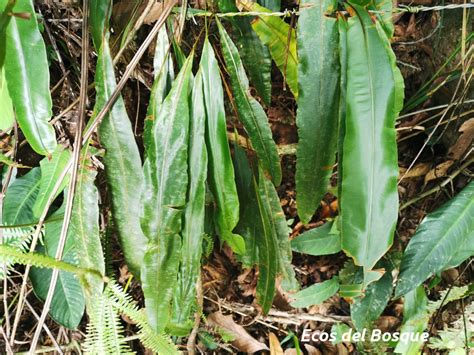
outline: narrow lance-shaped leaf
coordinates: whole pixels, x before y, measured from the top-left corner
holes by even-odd
[[[250,83],[256,90],[265,103],[269,105],[271,101],[271,74],[272,62],[268,48],[262,42],[252,28],[251,23],[251,19],[245,16],[229,18],[228,19],[232,24],[234,29],[233,34],[238,49],[244,66],[248,74]],[[234,0],[219,0],[218,5],[221,12],[239,12]]]
[[[257,237],[258,254],[259,260],[258,264],[259,276],[256,290],[258,301],[262,308],[263,313],[267,314],[271,307],[276,288],[276,278],[278,270],[278,262],[277,253],[278,247],[274,227],[265,209],[265,207],[259,192],[259,187],[254,176],[253,179],[253,183],[256,194],[256,199],[259,209],[263,233]]]
[[[224,95],[217,61],[210,43],[206,38],[202,53],[200,67],[202,74],[206,119],[206,145],[209,157],[209,186],[216,203],[216,224],[218,233],[222,241],[226,241],[236,253],[241,254],[245,252],[245,243],[242,237],[232,233],[239,220],[239,203],[235,181],[235,177],[226,130],[226,119],[224,107]]]
[[[106,150],[104,161],[107,181],[111,196],[114,219],[125,258],[129,268],[135,275],[139,275],[146,244],[146,239],[140,228],[139,213],[142,204],[141,199],[143,180],[143,174],[140,156],[129,118],[126,111],[123,99],[119,97],[110,112],[101,123],[98,131],[101,144]],[[93,28],[93,33],[106,31],[105,40],[102,41],[100,48],[95,47],[98,52],[98,60],[96,70],[96,104],[94,109],[95,115],[100,111],[116,87],[116,80],[108,42],[108,30]],[[95,7],[91,5],[91,17],[100,16],[92,11]],[[96,47],[101,40],[94,38]],[[99,0],[92,0],[92,5]]]
[[[250,95],[248,81],[239,55],[237,49],[220,22],[217,22],[220,35],[223,54],[230,79],[235,101],[240,118],[250,138],[252,145],[256,152],[260,160],[265,173],[269,175],[275,185],[279,185],[281,181],[281,171],[280,162],[275,142],[273,140],[271,130],[268,123],[268,119],[260,104]]]
[[[14,115],[13,106],[6,81],[5,76],[5,70],[3,66],[0,66],[0,131],[5,131],[13,126],[14,120]]]
[[[452,258],[467,244],[471,246],[474,242],[474,182],[471,182],[455,197],[438,209],[427,216],[420,225],[415,234],[411,239],[405,251],[400,268],[400,273],[396,291],[396,297],[403,295],[412,290],[433,274],[441,271],[448,267],[453,267]],[[460,263],[463,260],[456,260]]]
[[[150,101],[145,119],[143,137],[145,148],[145,155],[150,148],[151,142],[153,138],[153,127],[157,114],[161,107],[160,105],[164,100],[169,91],[172,82],[174,78],[174,72],[172,59],[169,52],[170,48],[166,27],[164,25],[158,33],[154,58],[154,81],[150,97]]]
[[[0,41],[1,53],[6,53],[4,62],[5,74],[9,92],[15,110],[18,123],[28,142],[37,153],[44,155],[49,155],[55,150],[57,143],[53,126],[48,122],[51,116],[51,108],[52,104],[49,86],[49,70],[45,46],[43,39],[39,30],[32,0],[17,1],[12,11],[16,13],[27,13],[30,18],[11,16],[5,29],[6,35],[5,41]],[[1,0],[0,9],[5,7],[6,0]]]
[[[56,285],[51,304],[49,313],[53,319],[62,325],[68,328],[73,329],[77,328],[82,318],[85,307],[85,300],[84,293],[78,278],[74,274],[64,271],[60,271],[58,280]],[[44,244],[38,247],[37,251],[50,257],[55,258],[62,226],[62,219],[45,224],[45,229]],[[30,277],[33,287],[35,293],[41,300],[45,299],[48,293],[52,271],[51,269],[44,269],[32,267]],[[75,247],[75,231],[71,228],[69,229],[62,260],[71,264],[78,265],[78,259]],[[52,216],[58,216],[64,214],[64,206]]]
[[[40,186],[41,178],[41,173],[40,168],[34,168],[25,175],[16,179],[8,188],[3,203],[3,211],[2,216],[3,224],[8,225],[16,225],[37,223],[37,219],[33,216],[33,207],[37,198]]]
[[[300,15],[298,23],[298,80],[299,90],[297,115],[298,135],[299,139],[297,151],[296,182],[298,215],[304,223],[308,223],[328,189],[329,181],[333,168],[337,146],[340,90],[340,67],[338,51],[338,43],[339,37],[337,19],[327,16],[336,10],[337,0],[305,0],[300,3]]]
[[[170,318],[170,310],[173,293],[178,277],[181,243],[181,219],[186,203],[188,184],[188,166],[189,110],[189,84],[191,80],[191,73],[193,54],[192,52],[183,66],[161,108],[157,115],[153,133],[153,143],[144,166],[145,178],[145,187],[143,197],[143,210],[141,218],[142,227],[149,241],[142,267],[142,286],[145,297],[146,312],[151,326],[156,331],[162,331],[167,325]]]
[[[319,227],[307,231],[291,241],[291,246],[294,251],[305,254],[318,256],[323,255],[335,254],[341,251],[341,247],[340,234],[336,227],[335,222],[328,222]]]
[[[184,213],[183,232],[182,230],[183,244],[181,254],[181,261],[180,272],[178,276],[178,286],[175,291],[175,299],[173,305],[172,323],[174,329],[180,328],[185,330],[185,336],[189,333],[194,323],[189,319],[196,302],[196,286],[200,273],[203,237],[204,236],[206,183],[208,159],[205,142],[205,112],[202,73],[200,69],[195,78],[192,93],[192,102],[189,139],[188,158],[189,182],[187,196],[187,203]]]
[[[337,277],[333,277],[332,279],[319,283],[315,284],[300,291],[292,296],[295,300],[291,304],[291,306],[297,308],[308,307],[314,305],[320,304],[335,294],[339,289],[339,281]]]
[[[47,204],[48,200],[51,196],[58,179],[63,173],[69,162],[71,155],[70,151],[59,145],[50,158],[45,158],[40,162],[41,172],[41,179],[39,192],[33,208],[33,213],[36,218],[39,218]],[[54,198],[58,196],[69,183],[69,176],[68,174],[55,194]]]
[[[353,4],[358,15],[349,19],[347,37],[347,93],[347,107],[343,148],[343,173],[341,185],[341,230],[343,250],[353,258],[356,264],[369,271],[389,248],[393,241],[393,235],[398,215],[398,196],[397,187],[398,165],[396,144],[395,121],[400,106],[395,68],[385,43],[386,38],[381,38],[380,34],[366,10]]]
[[[78,266],[87,269],[94,269],[105,275],[105,265],[104,256],[101,243],[99,229],[99,193],[94,183],[97,173],[92,164],[89,150],[84,150],[81,159],[81,164],[77,180],[76,189],[70,225],[73,234],[74,246],[77,256]],[[91,302],[94,302],[96,296],[101,294],[103,289],[103,282],[97,278],[87,277],[88,286],[85,290],[87,309],[91,309]]]
[[[271,238],[274,239],[277,245],[276,252],[272,257],[277,259],[278,263],[278,269],[277,273],[282,277],[281,287],[286,291],[296,291],[299,287],[298,282],[296,281],[293,267],[291,263],[292,259],[292,254],[289,236],[289,231],[290,231],[286,222],[285,216],[280,204],[280,200],[276,190],[272,183],[265,177],[262,170],[260,168],[259,175],[259,193],[263,207],[268,219],[271,229]]]
[[[294,29],[282,19],[276,16],[267,16],[261,15],[252,21],[252,27],[259,37],[268,47],[271,55],[277,66],[285,78],[285,80],[294,96],[298,99],[298,70],[297,66],[298,62],[296,47],[296,34]],[[261,12],[273,12],[255,3],[244,1],[243,4],[247,10]]]

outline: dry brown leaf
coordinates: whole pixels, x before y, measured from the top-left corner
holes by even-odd
[[[270,332],[269,334],[270,354],[271,355],[284,355],[284,353],[279,341],[276,335],[275,334]]]
[[[292,348],[293,349],[287,349],[284,351],[284,355],[297,355],[298,353],[296,349]]]
[[[308,344],[304,344],[306,350],[308,354],[309,355],[320,355],[322,354],[320,350],[317,348],[313,346]]]
[[[460,160],[463,156],[469,149],[473,147],[474,131],[474,118],[471,118],[463,123],[458,131],[461,133],[456,142],[449,150],[448,154],[451,159],[455,160]]]
[[[258,341],[250,335],[247,332],[243,327],[235,323],[231,316],[226,316],[219,312],[215,312],[206,317],[209,324],[223,329],[233,335],[235,339],[231,344],[235,347],[240,351],[248,353],[253,353],[264,350],[269,350],[265,344]]]
[[[402,168],[400,168],[400,175],[405,177],[405,179],[410,178],[415,178],[419,177],[424,176],[430,171],[431,164],[427,163],[420,163],[416,165],[411,169],[410,169],[406,175],[405,174],[404,176],[406,169]]]
[[[164,2],[156,2],[152,7],[147,15],[144,20],[144,24],[150,24],[156,22],[160,17],[163,11]]]
[[[436,179],[446,176],[447,172],[454,162],[453,160],[448,160],[438,165],[433,169],[428,172],[425,177],[424,182],[425,185],[429,182]]]

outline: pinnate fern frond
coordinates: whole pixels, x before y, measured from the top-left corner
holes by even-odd
[[[7,245],[18,250],[22,252],[26,251],[27,248],[32,238],[34,231],[34,227],[21,227],[23,228],[15,227],[9,227],[3,226],[1,231],[2,235],[2,239],[1,243],[4,245]],[[3,280],[6,276],[10,267],[11,267],[11,263],[5,262],[0,263],[0,280]]]

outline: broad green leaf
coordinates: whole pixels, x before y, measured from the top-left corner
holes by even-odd
[[[247,71],[250,83],[257,91],[257,92],[266,104],[269,105],[271,101],[271,72],[272,64],[270,54],[267,47],[261,41],[251,26],[251,19],[247,17],[236,17],[227,19],[232,23],[234,29],[233,33],[235,41],[241,57],[243,65]],[[218,4],[221,12],[239,12],[234,0],[219,0]]]
[[[371,328],[374,321],[377,320],[384,310],[388,303],[392,292],[392,277],[391,272],[387,271],[379,280],[369,285],[365,291],[363,298],[357,298],[351,306],[351,317],[357,330],[361,331],[365,328]]]
[[[310,230],[303,233],[295,239],[291,241],[291,246],[294,251],[305,254],[318,256],[323,255],[335,254],[341,251],[340,233],[334,228],[335,226],[333,222],[328,222],[321,226]]]
[[[1,51],[7,54],[4,61],[5,75],[9,92],[16,114],[17,121],[29,144],[38,154],[49,155],[56,149],[56,136],[53,126],[48,122],[51,116],[51,108],[52,104],[49,86],[49,70],[44,42],[39,30],[32,0],[17,1],[13,8],[13,12],[29,14],[30,18],[11,16],[5,30],[6,34],[5,43],[0,42],[0,46],[6,46]]]
[[[427,308],[428,299],[426,296],[423,286],[420,286],[415,289],[407,293],[404,298],[403,323],[399,332],[410,333],[417,333],[421,334],[427,327],[429,318]],[[400,340],[397,345],[394,352],[406,355],[416,355],[420,353],[420,350],[423,345],[423,342],[404,341]]]
[[[267,215],[271,233],[271,237],[276,241],[277,247],[275,251],[275,255],[270,254],[270,257],[278,259],[278,273],[282,278],[281,286],[286,291],[295,291],[300,287],[295,278],[294,271],[291,263],[292,259],[292,254],[289,236],[290,231],[287,225],[284,213],[281,207],[279,197],[275,188],[271,182],[264,175],[262,169],[259,169],[259,195],[266,215]],[[261,259],[258,267],[261,268]],[[260,254],[260,245],[259,252]]]
[[[379,36],[384,33],[378,30],[366,10],[353,4],[358,16],[348,19],[347,46],[347,106],[343,147],[343,166],[341,188],[341,225],[342,249],[353,258],[356,264],[362,266],[367,270],[372,269],[377,261],[384,255],[391,245],[398,215],[398,195],[397,188],[398,162],[396,144],[395,120],[401,107],[399,74],[386,43],[389,39]]]
[[[14,115],[13,106],[6,81],[4,67],[0,65],[0,131],[5,131],[11,128],[14,122]]]
[[[377,18],[387,37],[390,39],[393,37],[394,31],[394,26],[392,17],[393,15],[392,10],[393,12],[393,2],[390,0],[371,0],[371,1],[368,7],[369,10],[373,10]]]
[[[299,89],[297,117],[298,133],[299,138],[297,151],[296,182],[298,215],[304,223],[308,223],[328,189],[329,182],[336,156],[338,133],[338,124],[340,97],[340,66],[338,50],[339,37],[337,19],[326,15],[333,13],[337,5],[337,0],[305,0],[300,3],[300,15],[298,23],[298,85]]]
[[[109,25],[109,20],[111,15],[113,0],[90,0],[90,13],[89,17],[92,39],[96,50],[99,50],[103,42],[107,42],[109,39],[109,33],[108,29]]]
[[[137,276],[139,275],[146,244],[146,239],[140,228],[139,212],[142,205],[141,195],[143,186],[143,174],[140,156],[133,132],[130,120],[126,111],[123,99],[119,97],[110,112],[101,123],[98,130],[100,141],[106,152],[104,158],[106,177],[112,202],[113,216],[126,261],[130,270]],[[95,80],[96,88],[96,104],[94,109],[95,115],[100,111],[116,87],[116,82],[113,64],[108,43],[108,30],[104,28],[97,28],[93,25],[92,32],[105,33],[104,38],[100,48],[96,48],[98,55]],[[95,16],[101,17],[101,13],[94,13],[95,6],[91,6],[91,19]],[[96,45],[101,41],[101,37],[93,39]],[[107,26],[107,22],[99,22],[101,26]],[[92,4],[97,0],[92,0]]]
[[[399,297],[405,294],[424,282],[429,277],[449,267],[456,266],[452,264],[453,258],[467,243],[472,246],[474,242],[474,182],[471,182],[455,197],[433,212],[427,215],[410,241],[404,253],[400,268],[400,273],[395,295]]]
[[[235,181],[234,168],[232,162],[227,135],[226,119],[224,107],[224,95],[217,61],[210,43],[206,38],[201,57],[200,69],[202,73],[202,78],[206,118],[206,143],[209,160],[209,186],[216,203],[216,224],[218,233],[222,241],[227,242],[234,252],[242,255],[245,251],[245,243],[242,237],[232,233],[239,220],[239,203]]]
[[[154,123],[161,106],[160,106],[168,93],[174,78],[174,72],[172,59],[169,52],[170,46],[165,26],[163,26],[160,30],[157,37],[154,60],[154,81],[150,97],[150,101],[145,119],[143,137],[145,148],[145,153],[146,155],[152,144],[151,141],[153,138],[153,129]]]
[[[263,200],[261,194],[261,189],[267,186],[258,186],[255,177],[253,179],[254,190],[256,191],[256,199],[261,218],[262,230],[262,234],[257,236],[257,242],[259,263],[258,264],[259,275],[256,289],[258,301],[264,314],[268,313],[272,305],[276,287],[276,280],[279,264],[277,256],[278,248],[276,228],[268,213],[266,204]],[[263,180],[266,177],[260,176],[258,185],[265,184]]]
[[[79,324],[83,316],[85,305],[85,300],[83,291],[80,283],[78,279],[74,274],[60,270],[49,313],[53,319],[62,325],[70,329],[75,329]],[[45,224],[45,228],[44,245],[40,245],[37,249],[37,251],[54,258],[56,254],[62,227],[62,219]],[[34,292],[41,300],[45,299],[49,288],[52,270],[32,267],[30,274],[30,278],[33,285]],[[78,265],[78,256],[75,249],[75,232],[71,227],[68,232],[62,260],[71,264]],[[61,208],[54,215],[62,215],[65,209]]]
[[[281,167],[276,145],[272,137],[272,133],[268,123],[268,118],[260,105],[250,94],[248,80],[246,75],[239,55],[237,49],[220,22],[217,22],[219,30],[223,54],[230,79],[235,101],[240,119],[242,121],[264,170],[271,177],[274,184],[278,186],[281,181]]]
[[[156,331],[163,331],[169,321],[171,302],[178,277],[181,244],[182,216],[185,208],[188,188],[188,148],[190,115],[189,108],[189,86],[191,79],[191,73],[193,53],[191,53],[174,82],[169,93],[157,115],[154,127],[152,144],[144,165],[145,183],[144,193],[142,197],[143,205],[143,210],[141,218],[142,227],[148,239],[148,244],[142,269],[142,286],[145,297],[146,313],[151,326]]]
[[[204,234],[207,166],[208,160],[205,142],[205,127],[206,113],[204,103],[203,81],[201,69],[195,77],[192,94],[192,103],[188,154],[189,180],[187,196],[188,203],[185,208],[182,234],[183,240],[180,271],[178,278],[178,286],[175,291],[175,299],[173,303],[173,311],[172,320],[174,327],[184,328],[187,335],[195,322],[190,321],[190,315],[196,303],[196,287],[200,274],[203,238]]]
[[[262,6],[274,12],[276,12],[280,11],[281,5],[281,0],[259,0],[258,3]]]
[[[73,234],[74,246],[77,256],[78,267],[89,269],[94,269],[105,275],[105,265],[104,256],[101,243],[99,229],[99,196],[98,191],[94,183],[97,173],[92,164],[89,154],[86,149],[81,158],[81,164],[77,180],[76,188],[71,219],[69,227]],[[103,282],[97,278],[87,278],[89,288],[85,290],[88,310],[96,296],[101,294],[103,289]]]
[[[6,225],[18,225],[35,223],[37,220],[33,214],[33,207],[37,198],[40,186],[41,178],[41,173],[39,168],[34,168],[25,175],[16,179],[8,188],[3,203],[3,223]]]
[[[67,166],[71,157],[71,152],[62,146],[58,146],[50,158],[46,157],[42,159],[40,163],[41,173],[41,178],[40,187],[37,198],[33,207],[33,214],[38,220],[47,204],[48,200],[52,194],[58,179],[62,174],[64,170]],[[54,199],[58,196],[69,183],[69,173],[55,194]]]
[[[261,15],[252,21],[252,27],[263,43],[268,46],[271,55],[277,66],[283,75],[287,84],[295,97],[298,98],[298,81],[297,77],[298,73],[298,61],[296,47],[296,34],[294,29],[282,19],[276,16],[265,16]],[[266,12],[273,12],[255,3],[243,2],[245,8],[251,11]]]
[[[294,301],[290,303],[292,307],[299,308],[308,307],[314,305],[320,304],[335,294],[339,289],[339,282],[337,277],[333,277],[332,279],[313,285],[304,289],[293,295]]]

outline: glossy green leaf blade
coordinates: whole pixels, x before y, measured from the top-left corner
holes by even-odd
[[[399,110],[400,100],[396,69],[386,46],[387,37],[381,38],[367,11],[353,4],[358,16],[349,19],[347,37],[347,107],[343,148],[343,173],[341,187],[341,233],[343,250],[353,258],[356,264],[371,269],[390,247],[393,241],[393,235],[398,215],[398,195],[397,188],[398,162],[396,144],[395,120]]]
[[[268,48],[262,42],[252,28],[251,23],[251,19],[246,17],[235,17],[229,19],[232,24],[234,29],[233,34],[238,49],[244,66],[248,74],[250,84],[254,86],[260,96],[268,106],[271,101],[271,69],[272,65],[271,58]],[[221,12],[239,12],[234,0],[219,0],[218,4]]]
[[[103,251],[100,238],[99,227],[99,194],[94,182],[97,174],[97,172],[92,164],[91,157],[87,155],[88,151],[84,151],[78,176],[77,181],[70,226],[69,227],[73,234],[74,246],[77,256],[78,266],[85,269],[91,269],[99,271],[101,274],[105,274],[105,264]],[[88,310],[96,296],[101,294],[103,289],[103,281],[94,277],[87,278],[89,288],[85,290]]]
[[[11,99],[15,108],[17,121],[28,142],[37,153],[44,155],[50,155],[55,149],[57,144],[55,132],[53,126],[48,122],[51,116],[51,109],[52,103],[49,88],[49,70],[45,46],[43,39],[39,30],[32,0],[17,1],[13,8],[13,12],[29,14],[29,19],[12,16],[6,27],[5,54],[4,66],[6,79]]]
[[[107,182],[111,196],[115,224],[119,235],[119,239],[124,252],[125,259],[132,273],[139,276],[142,261],[146,245],[146,239],[140,228],[139,212],[142,206],[141,195],[143,184],[143,174],[140,155],[133,133],[131,123],[126,111],[123,99],[119,97],[110,112],[104,119],[100,125],[98,131],[101,144],[106,150],[104,161]],[[96,85],[96,104],[94,109],[95,115],[100,111],[116,87],[116,82],[114,70],[109,48],[107,35],[98,52],[95,81]]]
[[[181,254],[181,261],[180,272],[178,276],[178,286],[175,292],[175,300],[173,304],[173,313],[172,320],[174,327],[184,328],[187,333],[191,330],[194,322],[190,321],[191,312],[196,303],[196,288],[200,273],[203,237],[204,236],[206,183],[208,158],[205,141],[205,123],[206,118],[204,100],[202,73],[199,70],[194,80],[192,95],[192,102],[189,139],[188,157],[189,175],[189,182],[187,196],[187,203],[184,213],[183,232],[182,230],[183,244]]]
[[[8,188],[3,203],[3,212],[2,216],[3,224],[8,225],[32,224],[38,221],[33,214],[33,207],[37,198],[40,186],[41,178],[41,172],[39,168],[34,168],[25,175],[16,179]]]
[[[271,55],[277,66],[285,78],[287,84],[295,97],[298,98],[298,61],[296,47],[296,34],[294,29],[282,19],[276,16],[265,16],[261,15],[252,22],[252,27],[263,43],[268,46]],[[264,12],[273,12],[255,3],[249,3],[245,2],[244,6],[251,11]]]
[[[292,259],[292,254],[289,236],[290,230],[286,222],[285,216],[280,204],[280,200],[276,190],[272,183],[264,175],[262,169],[259,169],[259,193],[262,204],[269,223],[271,233],[271,237],[275,242],[277,246],[274,255],[269,256],[277,259],[277,272],[282,278],[281,286],[286,291],[295,291],[300,287],[295,278],[294,270],[291,263]]]
[[[0,66],[0,131],[5,131],[12,127],[14,122],[14,114],[12,101],[8,90],[8,86],[6,82],[5,75],[5,71],[3,66]]]
[[[174,72],[172,59],[169,52],[170,48],[170,45],[165,25],[160,30],[157,36],[154,60],[154,81],[150,97],[150,101],[145,119],[143,137],[145,148],[145,156],[153,143],[151,141],[153,138],[153,127],[162,103],[166,97],[171,87],[171,84],[174,78]]]
[[[58,146],[50,158],[43,158],[40,163],[41,171],[41,178],[40,187],[37,198],[33,207],[33,214],[38,219],[41,215],[53,191],[57,181],[67,166],[70,158],[71,158],[71,152],[67,149],[61,146]],[[69,183],[69,173],[62,183],[55,195],[54,198],[58,196]]]
[[[295,300],[291,302],[291,306],[297,308],[308,307],[314,305],[320,304],[335,294],[339,289],[339,282],[336,276],[331,279],[317,284],[315,284],[302,290],[292,296]]]
[[[337,1],[333,0],[305,0],[299,4],[301,8],[298,24],[298,83],[299,91],[297,117],[298,135],[299,139],[297,151],[296,182],[298,215],[304,223],[308,223],[328,189],[329,182],[335,160],[337,147],[340,88],[340,67],[338,49],[339,34],[337,20],[325,15],[331,13],[336,9]]]
[[[460,247],[464,247],[466,241],[474,245],[474,182],[471,182],[455,197],[438,209],[427,216],[420,225],[415,234],[411,239],[405,251],[400,268],[400,273],[396,291],[396,297],[403,295],[415,288],[430,276],[443,270],[451,264],[452,257],[457,253]]]
[[[305,254],[317,256],[334,254],[341,251],[341,245],[340,234],[334,227],[334,222],[328,222],[323,225],[305,232],[291,241],[291,246],[294,251]]]
[[[232,233],[239,220],[239,203],[235,181],[235,177],[227,135],[226,117],[224,107],[224,95],[217,61],[213,49],[206,38],[201,57],[200,67],[202,77],[206,117],[206,143],[209,159],[209,186],[216,203],[216,221],[217,231],[222,241],[227,242],[234,252],[241,254],[245,252],[245,243],[242,237]]]
[[[153,133],[153,143],[144,166],[145,178],[145,187],[143,197],[142,227],[148,239],[148,244],[142,269],[142,286],[145,297],[146,312],[151,326],[156,331],[162,331],[167,325],[170,318],[171,302],[178,277],[181,243],[180,233],[182,228],[181,218],[186,205],[186,201],[188,185],[188,147],[190,114],[189,109],[189,86],[191,79],[191,73],[193,53],[185,62],[161,108],[157,115]]]
[[[370,328],[375,320],[377,320],[384,310],[387,305],[392,293],[392,281],[393,281],[391,273],[387,271],[379,280],[369,285],[365,291],[363,298],[355,299],[355,302],[351,306],[351,317],[357,330],[361,331],[365,328]]]
[[[261,195],[261,186],[258,186],[254,176],[253,181],[254,188],[256,192],[256,200],[261,218],[262,228],[262,234],[257,237],[258,256],[259,260],[258,265],[259,274],[256,291],[257,293],[257,298],[264,314],[268,313],[271,307],[276,288],[276,278],[279,264],[277,256],[278,248],[275,226],[270,219]],[[259,185],[264,184],[263,177],[260,178]]]
[[[416,333],[420,334],[425,331],[428,325],[429,317],[427,308],[428,300],[423,286],[419,286],[406,294],[404,298],[403,323],[400,330],[401,333],[410,333],[414,334]],[[406,355],[418,355],[423,344],[422,340],[417,342],[408,340],[409,341],[400,340],[397,345],[394,352]]]
[[[248,81],[239,55],[237,49],[227,33],[221,24],[217,21],[220,35],[223,54],[228,72],[229,72],[232,89],[240,120],[242,121],[251,141],[252,145],[256,152],[262,164],[265,173],[271,176],[273,183],[278,186],[281,181],[281,167],[276,145],[272,137],[272,133],[268,123],[268,118],[260,105],[249,93],[249,88]]]
[[[83,291],[80,282],[74,274],[60,270],[49,313],[53,319],[62,325],[68,328],[73,329],[77,328],[83,316],[85,305],[85,300]],[[46,224],[45,228],[44,245],[39,246],[37,251],[54,258],[58,246],[62,225],[62,219]],[[41,300],[45,299],[49,288],[52,270],[32,267],[30,274],[30,278],[33,285],[34,292]],[[62,260],[71,264],[78,265],[78,260],[75,248],[75,233],[71,228],[68,232]],[[64,210],[63,208],[54,214],[58,216],[63,214]]]

